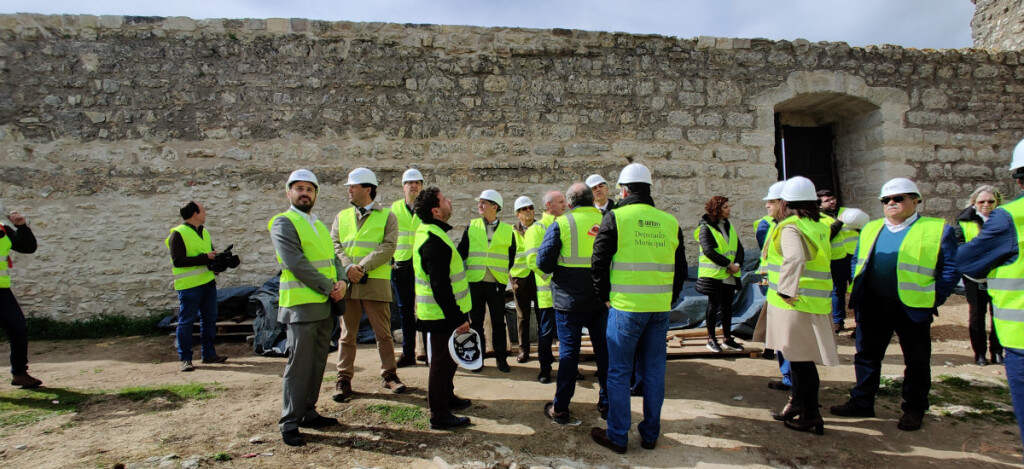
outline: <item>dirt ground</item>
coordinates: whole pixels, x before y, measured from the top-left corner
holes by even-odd
[[[318,406],[322,414],[339,418],[344,425],[323,431],[304,430],[309,446],[293,449],[282,444],[276,424],[281,408],[281,375],[286,359],[256,357],[244,343],[219,343],[217,352],[231,356],[227,364],[199,366],[194,373],[179,373],[171,337],[117,338],[103,341],[30,342],[30,371],[52,389],[110,391],[130,386],[176,383],[217,383],[214,398],[176,402],[160,399],[136,402],[123,399],[91,399],[72,414],[59,415],[34,423],[0,428],[0,465],[7,467],[112,467],[119,462],[130,467],[175,467],[198,462],[198,467],[535,467],[719,467],[900,467],[951,466],[1010,467],[1021,463],[1021,443],[1015,424],[977,418],[957,419],[936,414],[927,416],[920,432],[902,432],[895,427],[900,414],[898,397],[880,398],[875,419],[841,419],[826,414],[825,436],[790,431],[768,415],[783,406],[788,394],[765,387],[778,373],[775,362],[757,358],[706,358],[669,360],[661,438],[655,451],[642,449],[634,425],[640,418],[641,400],[633,397],[633,422],[627,454],[621,456],[593,443],[588,434],[591,426],[605,427],[595,408],[597,393],[592,360],[581,365],[588,379],[580,383],[571,408],[583,425],[558,426],[542,415],[542,405],[553,397],[554,385],[536,383],[537,361],[516,365],[508,375],[498,372],[490,359],[483,373],[458,372],[455,391],[475,404],[463,414],[472,417],[472,427],[452,432],[417,429],[413,424],[394,424],[365,409],[372,404],[400,404],[425,407],[426,366],[399,370],[410,392],[395,396],[382,389],[377,374],[378,359],[372,345],[359,347],[354,387],[360,395],[346,405],[331,401],[332,383],[325,382]],[[963,298],[954,297],[933,326],[933,380],[941,374],[1006,382],[1001,366],[977,367],[972,361]],[[845,332],[839,339],[843,367],[819,367],[822,384],[821,403],[826,407],[843,403],[854,378],[853,342]],[[885,361],[884,375],[902,375],[902,358],[894,342]],[[226,462],[213,459],[219,451],[234,456]],[[335,359],[332,355],[327,374],[333,376]]]

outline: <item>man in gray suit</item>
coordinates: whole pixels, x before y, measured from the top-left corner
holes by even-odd
[[[302,446],[306,443],[298,428],[318,428],[337,425],[338,419],[320,416],[315,407],[318,399],[327,360],[329,343],[333,325],[330,301],[338,302],[344,297],[347,287],[334,251],[329,229],[311,213],[319,188],[318,180],[311,171],[300,169],[292,172],[286,184],[286,194],[291,204],[290,209],[273,217],[268,225],[281,269],[278,321],[287,326],[288,362],[283,375],[283,408],[279,425],[284,443],[290,446]]]

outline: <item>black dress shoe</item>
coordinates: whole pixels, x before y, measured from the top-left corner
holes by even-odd
[[[582,373],[578,371],[575,379],[578,381],[582,381],[586,379],[586,378]]]
[[[788,428],[803,432],[813,432],[818,435],[824,435],[824,423],[820,413],[819,415],[815,409],[816,416],[803,415],[790,419],[784,421],[784,425]]]
[[[326,417],[324,416],[318,416],[317,418],[310,420],[306,420],[299,423],[299,427],[304,428],[320,428],[338,425],[339,421],[335,418]]]
[[[448,406],[449,410],[463,410],[470,407],[472,404],[471,400],[455,397],[448,401]]]
[[[506,373],[510,372],[510,367],[505,359],[497,359],[497,367],[501,372]]]
[[[616,444],[609,439],[605,430],[597,427],[593,427],[590,432],[590,434],[593,440],[600,445],[605,447],[617,453],[622,454],[626,453],[627,447]]]
[[[785,421],[794,418],[802,412],[802,407],[794,406],[790,400],[781,412],[770,412],[770,416],[777,421]]]
[[[519,364],[525,363],[529,360],[529,356],[528,352],[520,351],[517,356],[516,359],[517,363],[521,363]]]
[[[1001,354],[992,354],[991,357],[990,363],[995,364],[1003,364],[1004,362],[1003,354],[999,353]]]
[[[305,446],[306,442],[298,429],[291,429],[293,430],[282,431],[282,440],[286,445],[296,447],[301,446]]]
[[[541,369],[540,373],[538,374],[537,381],[543,384],[547,384],[551,382],[551,369]]]
[[[599,403],[597,407],[601,418],[602,419],[607,421],[608,415],[608,409],[609,409],[608,405],[606,405],[602,406]]]
[[[905,411],[898,422],[897,427],[899,430],[908,431],[915,431],[921,428],[923,419],[923,413],[912,411]]]
[[[414,357],[402,354],[396,363],[396,368],[402,368],[416,365],[416,361]]]
[[[207,364],[211,364],[222,363],[229,359],[225,356],[216,355],[212,357],[203,357],[201,360],[202,363]]]
[[[786,384],[781,381],[777,381],[773,380],[774,381],[769,381],[767,386],[771,389],[779,390],[784,391],[789,391],[791,388],[791,386]]]
[[[833,415],[845,417],[875,417],[875,413],[873,407],[865,407],[854,404],[852,400],[838,406],[834,406],[830,407],[830,411]]]
[[[651,450],[655,449],[657,441],[643,441],[642,439],[641,443],[641,447],[645,449]]]
[[[979,366],[986,366],[990,363],[989,362],[984,356],[980,356],[976,357],[976,364]]]
[[[461,428],[470,425],[470,419],[467,417],[458,417],[452,416],[445,419],[430,419],[430,428],[437,430],[447,430]]]

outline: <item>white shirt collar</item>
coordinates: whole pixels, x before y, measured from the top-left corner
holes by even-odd
[[[316,231],[316,223],[318,219],[316,215],[312,213],[307,213],[300,210],[293,205],[293,206],[289,209],[297,213],[304,219],[313,227],[314,231]]]
[[[887,218],[883,219],[886,227],[891,233],[897,233],[907,228],[915,221],[919,218],[919,214],[916,212],[908,218],[903,222],[899,224],[894,224],[890,222]]]

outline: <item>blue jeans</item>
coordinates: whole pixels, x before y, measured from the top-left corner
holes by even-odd
[[[781,351],[776,351],[776,355],[779,365],[780,372],[782,376],[781,382],[788,386],[792,386],[792,380],[791,365],[789,361],[785,359]]]
[[[841,259],[831,261],[830,268],[833,282],[832,301],[832,318],[834,324],[844,323],[846,316],[846,293],[851,273],[851,262],[852,256],[848,256]]]
[[[193,344],[192,331],[194,323],[198,315],[200,319],[200,338],[203,358],[216,356],[214,345],[214,340],[216,332],[217,308],[217,293],[215,280],[206,284],[191,288],[177,291],[180,303],[176,333],[176,345],[180,361],[191,361],[193,354],[192,350]]]
[[[660,418],[665,392],[666,352],[666,338],[669,320],[669,312],[645,313],[633,313],[609,308],[607,331],[609,366],[607,381],[607,391],[609,404],[607,437],[616,445],[627,446],[628,432],[631,425],[630,378],[633,372],[634,354],[639,353],[638,363],[642,368],[643,420],[637,427],[643,441],[656,442],[660,433]]]
[[[1024,445],[1024,349],[1020,349],[1004,347],[1004,364],[1012,402],[1021,437]]]
[[[552,349],[553,340],[556,334],[556,329],[560,329],[556,324],[556,311],[552,308],[538,308],[538,343],[537,350],[539,362],[541,369],[551,370],[554,359]],[[575,381],[575,374],[573,377]]]
[[[555,311],[555,317],[559,342],[559,365],[556,383],[556,393],[553,401],[555,410],[559,412],[567,411],[577,385],[576,380],[578,370],[582,331],[583,326],[587,327],[597,363],[597,375],[599,386],[599,409],[608,406],[606,383],[608,360],[606,334],[607,310],[601,309],[596,311],[578,312]]]
[[[401,316],[401,329],[403,333],[402,354],[407,357],[411,358],[415,357],[416,333],[416,321],[414,307],[415,301],[413,265],[396,264],[392,271],[392,284],[394,296]]]

